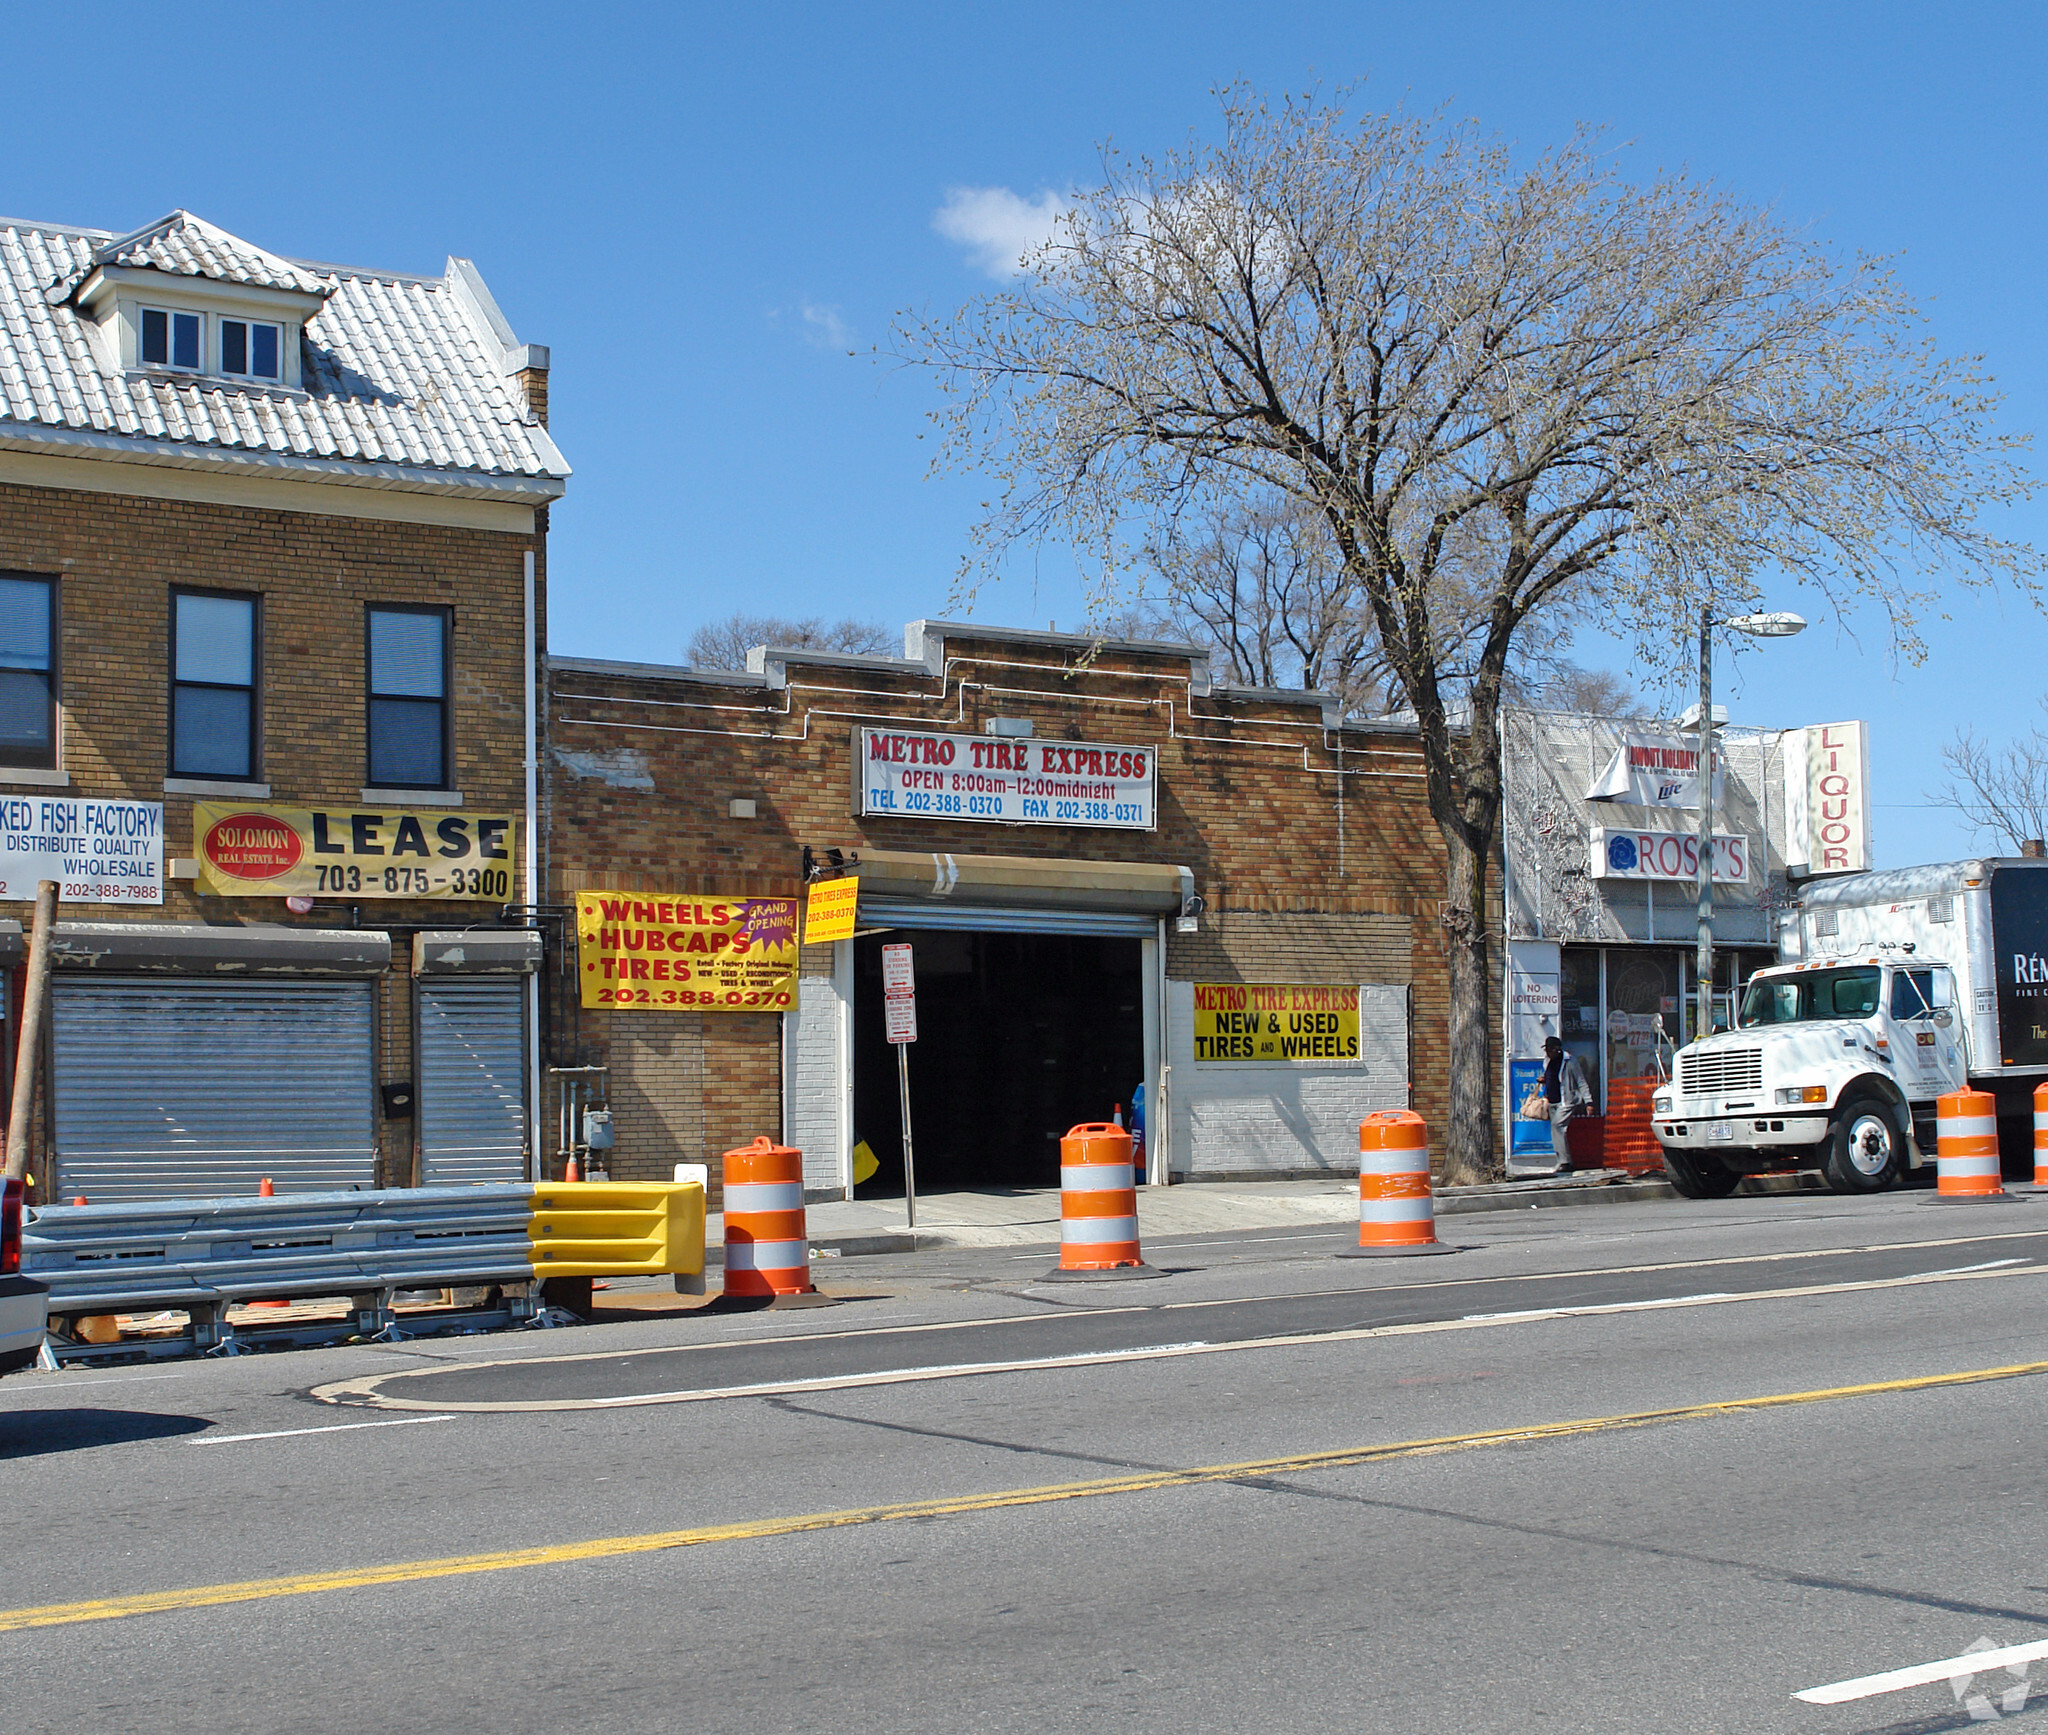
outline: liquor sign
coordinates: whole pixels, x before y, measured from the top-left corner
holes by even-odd
[[[1654,832],[1596,827],[1591,829],[1591,875],[1596,878],[1613,878],[1696,883],[1699,852],[1697,833]],[[1718,883],[1742,883],[1749,878],[1748,836],[1716,833],[1714,839],[1713,880]]]
[[[706,1012],[787,1012],[796,1005],[797,949],[795,898],[655,895],[583,891],[576,894],[578,958],[582,1006]]]
[[[163,803],[75,798],[8,797],[0,800],[0,899],[32,901],[42,880],[57,881],[62,903],[162,904]]]
[[[1869,784],[1867,731],[1861,722],[1845,722],[1788,731],[1785,740],[1785,768],[1788,817],[1788,857],[1797,866],[1803,856],[1806,871],[1814,875],[1865,871],[1871,864],[1871,818],[1867,795]]]
[[[1156,754],[1146,747],[890,730],[861,725],[855,732],[856,813],[907,817],[1148,830],[1156,825]]]
[[[350,808],[305,809],[259,804],[195,801],[192,822],[199,890],[213,895],[358,900],[412,899],[510,901],[520,825],[516,815]]]

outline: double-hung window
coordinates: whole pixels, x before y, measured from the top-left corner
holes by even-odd
[[[220,371],[226,375],[276,381],[280,377],[280,346],[281,328],[276,324],[223,318],[219,321]]]
[[[253,780],[257,773],[258,599],[252,596],[180,591],[173,593],[171,740],[169,773],[174,776]]]
[[[0,766],[56,768],[55,663],[57,588],[54,578],[0,573]]]
[[[201,315],[144,308],[141,314],[141,357],[145,365],[197,370],[201,367]]]
[[[438,607],[372,607],[368,612],[367,649],[367,700],[368,782],[375,787],[442,789],[449,786],[449,613]]]

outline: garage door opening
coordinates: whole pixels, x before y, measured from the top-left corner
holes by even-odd
[[[879,1160],[876,1174],[855,1190],[860,1198],[901,1197],[903,1189],[897,1056],[884,1031],[881,946],[906,941],[914,947],[919,1038],[910,1055],[912,1124],[919,1192],[1059,1186],[1059,1139],[1074,1123],[1107,1120],[1118,1104],[1128,1111],[1144,1067],[1141,941],[1126,938],[997,932],[895,930],[855,940],[854,1127]]]

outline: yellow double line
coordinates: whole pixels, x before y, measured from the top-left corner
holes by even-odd
[[[2048,1360],[1897,1380],[1722,1401],[1225,1464],[1133,1473],[1105,1478],[633,1535],[218,1584],[0,1611],[0,1632],[62,1626],[285,1597],[623,1557],[722,1542],[747,1541],[903,1520],[937,1518],[1101,1497],[1232,1482],[1252,1482],[1459,1450],[1568,1437],[1844,1399],[1957,1387],[2048,1373]]]

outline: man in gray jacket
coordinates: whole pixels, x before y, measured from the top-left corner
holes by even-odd
[[[1588,1111],[1592,1103],[1592,1092],[1578,1059],[1566,1051],[1559,1037],[1551,1035],[1544,1042],[1545,1063],[1542,1078],[1542,1094],[1549,1105],[1553,1147],[1560,1174],[1573,1167],[1568,1142],[1568,1126],[1571,1119]]]

